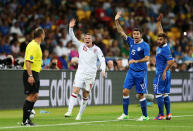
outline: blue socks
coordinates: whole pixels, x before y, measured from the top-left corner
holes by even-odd
[[[159,110],[159,114],[162,116],[164,116],[164,99],[162,95],[156,95],[156,98]]]
[[[129,96],[123,96],[123,111],[125,115],[128,115],[128,110],[129,100]]]
[[[143,98],[139,100],[141,105],[141,108],[143,116],[147,117],[147,103],[146,98]]]
[[[168,95],[164,96],[164,102],[167,114],[167,116],[170,112],[171,114],[170,109],[170,99]]]

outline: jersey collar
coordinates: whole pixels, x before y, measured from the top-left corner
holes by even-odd
[[[166,47],[167,45],[167,43],[163,44],[165,45],[160,46],[160,48]]]
[[[162,47],[168,46],[167,45],[167,43],[165,43]]]
[[[32,40],[35,44],[39,45],[34,39]]]
[[[134,44],[139,44],[143,42],[145,40],[141,39],[141,41],[137,43]]]

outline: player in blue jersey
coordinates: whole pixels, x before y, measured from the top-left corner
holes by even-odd
[[[165,106],[167,115],[166,120],[170,120],[171,119],[170,104],[170,100],[168,95],[170,92],[171,75],[170,68],[174,63],[173,56],[172,58],[171,52],[169,47],[169,43],[167,41],[167,37],[165,33],[163,31],[161,24],[161,20],[163,16],[162,13],[157,19],[158,37],[157,42],[158,46],[156,52],[156,74],[154,80],[153,87],[154,85],[154,92],[156,96],[157,104],[158,104],[159,112],[158,116],[153,119],[156,120],[161,120],[165,119],[164,112],[164,104]]]
[[[127,42],[130,48],[129,55],[129,69],[125,78],[123,89],[123,114],[119,117],[116,119],[121,120],[128,119],[128,107],[130,102],[129,97],[130,91],[134,85],[135,87],[136,85],[136,92],[138,96],[140,104],[141,104],[142,116],[137,120],[141,121],[145,120],[149,120],[149,118],[147,112],[147,102],[145,97],[144,96],[145,93],[147,93],[147,65],[146,63],[149,59],[150,53],[150,49],[149,45],[145,42],[143,41],[141,31],[137,28],[134,29],[132,33],[133,38],[130,37],[126,35],[119,23],[118,19],[121,17],[122,12],[120,11],[116,14],[115,19],[115,21],[116,27],[118,31],[124,38]]]

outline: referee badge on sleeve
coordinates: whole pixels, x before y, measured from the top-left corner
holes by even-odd
[[[31,54],[30,59],[31,60],[33,60],[33,56]]]

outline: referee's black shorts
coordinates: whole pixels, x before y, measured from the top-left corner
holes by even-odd
[[[39,92],[40,82],[39,77],[39,73],[34,71],[32,71],[33,79],[34,77],[35,83],[32,85],[31,86],[28,82],[28,76],[29,78],[27,71],[28,70],[24,70],[23,74],[23,78],[24,90],[24,94],[28,95],[29,94],[34,94]]]

